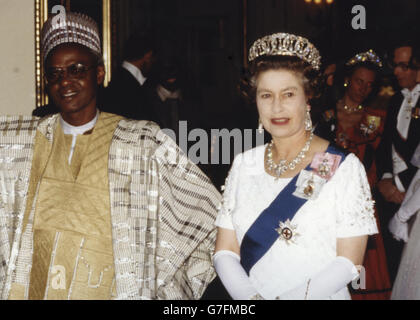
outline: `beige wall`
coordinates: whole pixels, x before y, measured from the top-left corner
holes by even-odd
[[[35,106],[35,61],[34,34],[35,30],[34,23],[34,0],[0,0],[0,115],[16,115],[21,114],[30,115]]]

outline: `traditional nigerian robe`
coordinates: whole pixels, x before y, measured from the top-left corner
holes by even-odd
[[[105,119],[101,115],[92,133],[78,136],[74,154],[70,166],[68,160],[72,136],[64,136],[60,125],[57,126],[51,154],[41,181],[35,212],[34,227],[34,250],[29,291],[29,299],[91,299],[100,300],[112,298],[115,293],[114,268],[112,246],[111,223],[107,168],[107,161],[111,138],[117,124],[121,119],[117,117]]]
[[[211,261],[216,233],[214,222],[217,209],[220,205],[220,195],[207,178],[179,149],[173,141],[165,135],[152,123],[123,119],[118,121],[116,128],[109,140],[110,145],[107,159],[110,202],[110,214],[112,233],[112,249],[115,272],[116,299],[199,299],[215,274]],[[19,117],[0,118],[0,292],[3,299],[8,299],[12,284],[19,284],[26,298],[30,295],[30,272],[33,260],[31,248],[37,228],[36,215],[37,200],[42,199],[39,172],[44,172],[55,141],[58,116],[43,119]],[[117,116],[102,113],[103,120],[112,121]],[[40,136],[43,143],[35,143]],[[31,205],[26,201],[32,197]]]

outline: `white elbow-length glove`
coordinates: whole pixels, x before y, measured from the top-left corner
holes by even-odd
[[[404,200],[399,210],[390,221],[388,227],[393,236],[397,240],[402,240],[407,243],[409,237],[408,230],[408,222],[420,209],[420,170],[418,170],[408,190]]]
[[[258,295],[257,291],[253,286],[247,274],[240,263],[240,259],[239,255],[231,251],[223,250],[216,253],[213,258],[213,263],[215,267],[217,273],[223,284],[230,295],[234,300],[249,300]]]
[[[342,257],[338,257],[320,272],[307,282],[281,295],[276,299],[283,300],[325,299],[345,288],[348,284],[359,276],[357,269],[349,259]],[[215,268],[223,284],[233,299],[238,300],[245,300],[254,299],[257,297],[261,297],[257,291],[252,285],[248,276],[240,263],[240,258],[237,254],[230,251],[220,251],[215,254],[213,260]]]
[[[321,271],[310,279],[297,287],[286,292],[277,297],[278,300],[318,300],[325,299],[344,289],[349,283],[357,278],[359,274],[353,262],[346,258],[339,256]]]

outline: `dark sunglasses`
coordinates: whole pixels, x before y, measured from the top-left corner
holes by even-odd
[[[94,68],[98,65],[86,66],[80,63],[76,63],[69,66],[65,68],[47,68],[45,72],[45,76],[48,83],[52,83],[53,84],[58,82],[66,76],[69,79],[73,80],[77,80],[84,79],[87,75],[88,71]]]

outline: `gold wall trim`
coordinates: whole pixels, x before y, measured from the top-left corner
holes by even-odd
[[[107,87],[111,79],[112,66],[111,61],[112,56],[111,45],[111,37],[112,33],[111,28],[111,0],[103,0],[102,9],[103,7],[103,55],[106,73],[104,83],[104,87]]]
[[[48,97],[45,91],[45,83],[43,79],[43,62],[41,56],[41,33],[42,27],[45,22],[48,18],[48,0],[35,0],[35,64],[36,98],[36,107],[39,107],[48,104]]]

